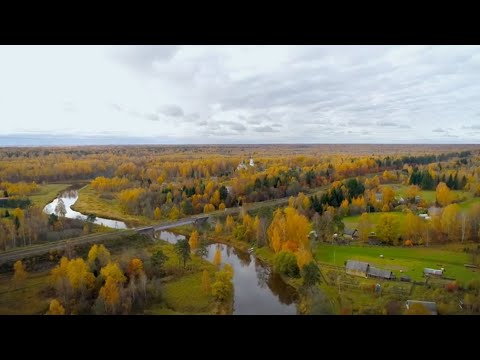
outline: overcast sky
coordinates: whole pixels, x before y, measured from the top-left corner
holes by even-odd
[[[478,143],[480,139],[480,46],[0,46],[0,141],[10,138],[74,137],[119,139],[161,143],[469,143]]]

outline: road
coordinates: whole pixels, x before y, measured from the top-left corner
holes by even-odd
[[[11,261],[19,260],[30,257],[44,254],[54,250],[61,250],[68,246],[81,245],[101,241],[113,236],[122,235],[127,235],[137,233],[146,233],[154,231],[160,231],[193,223],[196,221],[210,217],[225,215],[232,215],[240,212],[241,207],[228,208],[222,211],[218,210],[207,214],[200,214],[192,216],[175,221],[165,222],[155,225],[146,226],[130,229],[120,230],[113,232],[88,235],[80,237],[26,247],[17,248],[0,253],[0,264]],[[255,203],[245,204],[245,209],[249,211],[259,209],[263,207],[279,206],[288,203],[289,197],[264,201]],[[312,190],[308,195],[318,194],[327,189],[329,185]]]

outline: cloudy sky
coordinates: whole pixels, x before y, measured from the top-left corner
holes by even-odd
[[[109,142],[190,143],[478,143],[480,139],[480,46],[0,46],[0,145],[20,139],[48,139],[54,143],[60,139],[75,138],[87,143],[93,139]]]

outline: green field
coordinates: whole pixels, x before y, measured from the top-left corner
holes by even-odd
[[[389,186],[394,190],[397,197],[401,197],[405,198],[406,191],[409,186],[400,184],[385,184],[380,186],[380,188],[383,186]],[[425,200],[430,205],[434,203],[436,199],[436,190],[421,190],[420,193],[421,198]],[[457,199],[465,198],[467,200],[472,198],[472,194],[470,192],[461,190],[452,190],[452,192],[455,196],[456,200]]]
[[[377,246],[373,247],[335,246],[325,244],[321,244],[315,251],[315,257],[317,261],[332,264],[339,266],[343,266],[345,261],[352,259],[353,260],[365,261],[377,267],[391,270],[398,276],[405,275],[409,276],[413,279],[419,280],[423,279],[423,271],[424,267],[435,268],[445,267],[445,276],[453,278],[463,282],[467,282],[472,279],[480,279],[480,271],[475,272],[463,266],[470,261],[468,255],[462,252],[452,251],[428,247],[409,248],[391,247],[383,247]],[[384,258],[380,258],[382,254]],[[403,269],[403,273],[399,272]]]
[[[47,184],[45,185],[40,185],[40,190],[36,194],[29,196],[30,199],[35,206],[43,207],[55,199],[59,193],[68,188],[71,184]]]
[[[475,204],[480,203],[480,198],[478,197],[474,197],[476,198],[470,198],[470,199],[465,201],[458,204],[462,210],[468,210]]]
[[[354,216],[349,216],[342,219],[344,223],[346,228],[353,229],[357,228],[360,216],[359,214]],[[405,224],[406,215],[402,212],[395,211],[393,212],[388,212],[388,214],[395,216],[397,220],[399,225],[398,229],[401,233],[403,231]],[[375,226],[379,221],[380,217],[384,214],[387,214],[384,212],[378,212],[374,213],[369,213],[369,220],[372,225],[372,231],[374,231]]]
[[[92,213],[99,217],[123,221],[129,224],[137,225],[144,224],[148,224],[153,221],[143,216],[137,216],[123,213],[120,208],[118,200],[115,198],[110,200],[100,198],[99,194],[88,185],[79,190],[79,198],[72,207],[73,210],[86,214]]]
[[[49,299],[44,296],[43,291],[49,280],[49,272],[38,272],[40,273],[29,274],[24,284],[20,285],[18,289],[14,289],[11,280],[12,274],[2,274],[0,277],[0,314],[5,315],[38,314],[44,314],[48,309]]]

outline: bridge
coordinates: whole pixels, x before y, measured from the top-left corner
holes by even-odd
[[[153,237],[155,232],[190,224],[200,225],[206,223],[209,217],[204,215],[200,216],[196,215],[191,217],[169,222],[165,222],[155,225],[104,233],[99,233],[87,235],[75,238],[57,241],[48,243],[13,249],[0,253],[0,264],[12,261],[20,260],[26,258],[45,254],[50,251],[61,250],[69,246],[80,245],[107,240],[119,236],[129,235],[136,233],[148,235]]]
[[[193,224],[199,225],[205,223],[210,217],[231,215],[239,213],[242,207],[233,207],[228,209],[214,211],[207,215],[196,215],[170,222],[164,222],[160,224],[135,228],[131,229],[119,230],[115,232],[102,233],[87,235],[75,238],[13,249],[8,250],[0,253],[0,264],[10,261],[14,261],[19,260],[33,256],[41,255],[53,250],[60,250],[70,246],[96,242],[110,239],[115,236],[122,236],[137,233],[153,236],[156,231],[160,231],[184,225]],[[270,200],[246,204],[244,206],[247,211],[253,211],[258,210],[263,207],[276,207],[284,205],[288,203],[289,197]],[[315,194],[320,195],[329,188],[330,184],[306,191],[307,196]]]
[[[192,216],[174,221],[159,223],[161,224],[140,227],[131,229],[120,230],[113,232],[86,235],[81,237],[24,247],[12,249],[0,253],[0,264],[7,262],[11,262],[34,256],[42,255],[54,250],[62,250],[69,246],[78,245],[102,241],[110,239],[115,236],[122,236],[136,233],[148,235],[153,237],[155,232],[190,224],[200,225],[207,222],[210,217],[231,215],[238,214],[242,208],[237,206],[221,210],[217,210],[212,212],[207,215],[201,214]],[[248,211],[254,211],[264,207],[274,207],[284,205],[288,203],[289,197],[276,199],[259,202],[244,204],[244,208]],[[329,185],[326,185],[307,192],[308,195],[315,194],[320,194],[327,189]]]
[[[200,216],[202,217],[194,216],[196,217],[184,218],[176,221],[170,222],[166,222],[156,225],[150,226],[134,229],[137,233],[149,235],[153,235],[155,232],[159,231],[168,230],[168,229],[190,224],[199,225],[205,224],[209,218],[209,216]]]

